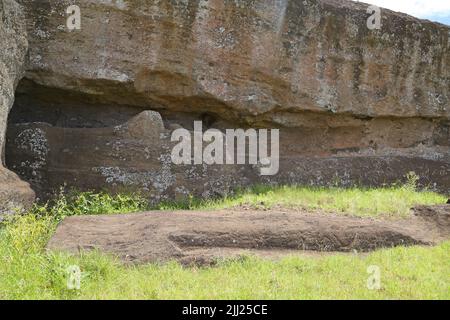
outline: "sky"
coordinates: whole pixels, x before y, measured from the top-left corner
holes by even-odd
[[[450,0],[363,0],[362,2],[376,5],[382,7],[387,8],[392,10],[406,13],[419,18],[440,22],[445,24],[450,25]]]

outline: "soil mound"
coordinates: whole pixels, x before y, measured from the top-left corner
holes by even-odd
[[[392,221],[388,220],[377,220],[337,215],[278,209],[273,211],[213,211],[149,212],[123,215],[101,216],[80,216],[67,218],[58,227],[47,248],[54,250],[67,250],[74,253],[79,251],[96,249],[116,255],[125,262],[140,263],[177,260],[183,263],[210,263],[217,258],[233,256],[243,252],[248,252],[264,256],[280,255],[313,251],[318,252],[367,252],[382,248],[415,245],[434,245],[450,237],[450,205],[441,206],[422,206],[413,209],[414,213],[410,218]]]

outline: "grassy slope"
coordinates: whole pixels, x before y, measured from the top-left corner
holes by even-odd
[[[71,215],[135,212],[148,209],[143,199],[124,196],[115,197],[85,193],[77,195],[69,200],[64,196],[51,206],[34,208],[30,214],[6,223],[0,231],[0,298],[22,299],[117,298],[179,299],[183,298],[202,299],[259,299],[362,298],[425,299],[450,299],[450,242],[431,248],[412,247],[378,251],[365,257],[344,255],[335,255],[318,258],[289,257],[279,261],[270,261],[249,257],[238,260],[221,262],[218,267],[185,269],[175,263],[131,267],[124,267],[112,258],[95,252],[78,256],[72,256],[45,252],[44,247],[59,221],[66,216]],[[272,189],[260,187],[232,198],[210,202],[192,200],[183,204],[161,204],[160,209],[188,208],[213,209],[245,204],[268,207],[279,204],[296,207],[319,208],[361,215],[386,216],[404,216],[410,207],[416,204],[445,203],[445,198],[433,193],[420,193],[408,187],[371,190],[352,189],[348,190],[334,189],[278,188]],[[81,290],[68,291],[66,268],[71,265],[79,265],[83,273]],[[372,264],[381,268],[381,290],[367,290],[366,283],[368,276],[367,269]]]

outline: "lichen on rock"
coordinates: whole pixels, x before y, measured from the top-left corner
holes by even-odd
[[[26,182],[21,181],[17,175],[3,167],[5,157],[4,153],[5,139],[8,115],[13,105],[15,89],[24,72],[24,61],[28,43],[26,35],[25,18],[21,7],[13,0],[0,0],[0,155],[1,159],[0,168],[0,221],[5,214],[12,214],[25,208],[31,204],[34,200],[34,193]]]

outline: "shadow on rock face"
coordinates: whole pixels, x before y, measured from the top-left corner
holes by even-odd
[[[41,122],[23,122],[20,108],[21,98],[18,107],[13,113],[13,120],[9,123],[6,150],[8,167],[30,183],[40,198],[47,198],[63,185],[82,190],[107,190],[113,192],[138,192],[144,194],[154,203],[164,200],[183,200],[192,195],[202,198],[220,197],[231,193],[237,188],[260,184],[283,185],[338,186],[344,187],[361,186],[384,186],[404,180],[407,173],[414,172],[420,177],[420,185],[446,193],[450,191],[450,186],[447,177],[450,173],[450,158],[442,146],[392,148],[386,145],[381,147],[382,140],[378,139],[378,151],[365,143],[374,138],[360,130],[368,128],[370,120],[352,120],[360,123],[353,128],[325,117],[315,116],[316,122],[309,124],[320,128],[280,128],[279,172],[271,176],[262,176],[258,165],[248,164],[248,146],[246,146],[246,164],[239,165],[175,164],[172,160],[172,152],[178,141],[171,141],[173,131],[184,127],[170,120],[164,119],[159,112],[148,110],[127,114],[122,114],[119,107],[116,112],[121,114],[112,117],[114,125],[81,127],[79,122],[75,127],[61,127],[57,118],[52,119],[52,124]],[[90,107],[66,109],[74,114],[72,118],[87,119]],[[321,131],[322,122],[331,122],[343,127]],[[89,124],[100,123],[90,114]],[[210,142],[203,141],[201,153]],[[110,105],[108,114],[114,114],[114,107]],[[70,113],[61,112],[66,120]],[[36,115],[42,120],[44,113]],[[373,120],[379,128],[379,120]],[[187,131],[193,136],[192,128]],[[386,126],[391,127],[389,119]]]

